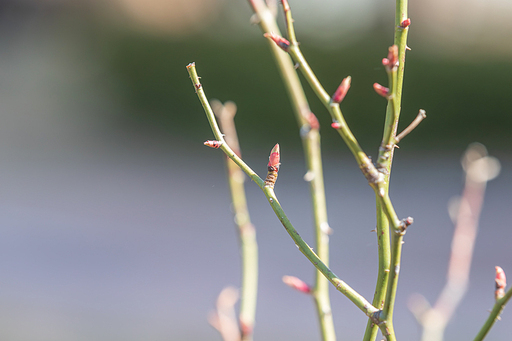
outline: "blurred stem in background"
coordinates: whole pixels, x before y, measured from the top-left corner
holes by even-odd
[[[242,278],[240,316],[239,317],[241,341],[251,341],[253,337],[257,297],[258,279],[258,248],[256,238],[256,232],[254,227],[250,220],[244,187],[245,175],[241,169],[229,158],[225,157],[227,166],[228,180],[232,201],[232,206],[235,222],[238,228],[239,234],[242,263]],[[224,133],[226,142],[240,158],[241,156],[241,151],[235,126],[234,119],[237,109],[235,103],[231,102],[227,102],[223,105],[220,101],[213,100],[211,104],[213,110],[219,121],[220,127]]]
[[[309,182],[314,220],[316,243],[316,252],[325,265],[329,266],[329,234],[331,230],[328,223],[324,185],[319,126],[316,116],[312,113],[290,56],[272,42],[268,41],[274,60],[279,70],[300,130],[307,170],[305,180]],[[323,341],[332,341],[336,340],[329,294],[329,282],[320,271],[316,271],[315,284],[311,292],[315,302]],[[249,2],[255,14],[255,18],[264,34],[280,33],[275,18],[276,9],[271,8],[262,0],[250,0]],[[276,6],[276,1],[268,3]]]
[[[498,176],[500,171],[500,163],[496,158],[488,156],[486,148],[482,144],[474,143],[469,146],[462,159],[462,164],[465,174],[465,186],[461,198],[456,202],[452,200],[449,205],[449,212],[455,226],[446,284],[434,305],[430,306],[425,297],[419,294],[414,295],[409,302],[409,308],[423,329],[421,341],[442,341],[446,327],[456,310],[467,290],[469,282],[469,277],[474,247],[477,234],[480,215],[484,200],[487,182]]]

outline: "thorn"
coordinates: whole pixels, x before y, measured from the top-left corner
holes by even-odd
[[[369,232],[378,232],[376,231],[378,230],[374,229]]]
[[[300,63],[298,62],[294,64],[294,67],[296,71],[300,66]]]
[[[406,47],[406,51],[407,50],[411,51],[411,48],[410,47],[406,45],[405,49]]]

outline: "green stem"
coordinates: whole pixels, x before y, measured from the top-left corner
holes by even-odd
[[[505,295],[501,298],[497,300],[488,318],[477,335],[474,339],[474,341],[482,341],[488,333],[493,325],[494,325],[495,321],[499,319],[499,316],[507,303],[512,296],[512,288],[509,288]]]
[[[336,289],[342,293],[358,307],[362,311],[369,317],[374,318],[376,313],[380,311],[371,304],[362,296],[338,277],[322,262],[318,256],[312,249],[300,236],[287,217],[275,195],[273,188],[269,187],[265,187],[263,190],[270,204],[276,215],[299,249],[322,274],[334,285]]]
[[[195,66],[195,63],[191,63],[186,66],[188,72],[199,99],[204,109],[212,130],[217,141],[221,142],[220,150],[221,148],[228,157],[236,163],[262,190],[265,184],[264,180],[259,177],[227,144],[219,128],[212,109],[204,92],[202,85],[199,80]]]
[[[376,231],[377,235],[379,264],[377,281],[374,296],[372,303],[377,308],[382,309],[385,301],[387,284],[389,279],[390,269],[390,264],[391,252],[390,248],[389,225],[387,217],[384,213],[379,199],[376,197],[377,226]],[[374,324],[372,320],[369,318],[363,339],[365,341],[375,340],[378,330],[378,326]]]
[[[329,268],[303,239],[295,229],[285,214],[275,195],[273,188],[265,185],[265,181],[260,178],[245,162],[239,158],[225,142],[219,129],[212,110],[206,97],[195,68],[195,63],[190,63],[187,67],[192,83],[201,102],[217,140],[222,142],[220,149],[242,169],[263,191],[275,213],[299,249],[318,270],[334,285],[336,289],[342,293],[369,317],[374,318],[379,311],[362,296],[332,272]]]
[[[239,316],[241,333],[241,341],[252,341],[255,318],[257,298],[258,278],[258,248],[256,238],[256,231],[250,220],[244,185],[245,176],[241,169],[230,159],[226,157],[228,180],[233,206],[233,211],[236,223],[239,233],[240,246],[242,265],[242,279],[240,303],[240,312]],[[217,101],[213,107],[221,127],[225,134],[225,139],[229,145],[233,148],[237,155],[241,157],[240,149],[234,119],[236,112],[236,108],[235,104],[229,102],[224,105]]]
[[[290,56],[269,40],[269,46],[280,73],[293,109],[301,134],[307,170],[307,174],[311,175],[309,183],[313,209],[316,240],[316,248],[318,255],[325,265],[329,266],[329,238],[328,233],[330,229],[328,223],[320,145],[320,135],[317,128],[312,127],[308,119],[312,114],[301,84]],[[329,295],[329,282],[320,271],[316,271],[313,293],[323,341],[335,341],[336,338]],[[259,25],[263,33],[280,33],[275,19],[266,5],[260,0],[250,1],[254,11],[259,18]]]

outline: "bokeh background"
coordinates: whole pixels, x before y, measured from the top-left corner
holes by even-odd
[[[221,340],[206,318],[223,286],[240,284],[240,260],[221,154],[201,144],[213,137],[184,67],[194,60],[209,98],[236,101],[239,109],[236,119],[245,160],[260,174],[265,174],[269,149],[277,142],[281,143],[283,163],[276,191],[290,218],[307,241],[313,243],[308,193],[298,132],[285,92],[259,28],[250,24],[251,10],[244,0],[3,0],[0,9],[0,339],[9,341],[130,340]],[[432,303],[444,284],[453,226],[446,209],[449,199],[462,191],[463,175],[459,160],[468,143],[479,141],[502,162],[501,176],[489,183],[467,296],[447,330],[447,340],[472,340],[493,304],[494,265],[500,265],[511,274],[512,118],[509,102],[512,89],[512,2],[505,0],[431,0],[410,2],[411,26],[405,76],[402,127],[409,123],[423,107],[429,116],[402,144],[396,155],[391,194],[399,215],[416,218],[406,237],[395,321],[399,339],[418,340],[420,330],[405,304],[412,293],[423,293]],[[386,102],[372,91],[373,82],[387,83],[380,61],[392,42],[394,5],[391,0],[325,1],[290,0],[302,49],[328,91],[334,91],[343,77],[352,75],[352,87],[341,108],[366,152],[375,157],[380,140]],[[339,137],[329,127],[330,119],[308,89],[311,106],[322,126],[329,217],[334,233],[331,238],[333,271],[369,298],[373,292],[377,265],[373,195]],[[273,215],[259,189],[247,183],[248,199],[260,246],[260,288],[255,337],[260,340],[319,340],[312,301],[280,283],[282,275],[295,275],[311,283],[313,271]],[[345,297],[332,291],[335,325],[340,340],[361,339],[366,319]],[[487,340],[506,341],[512,334],[512,316],[507,308]]]

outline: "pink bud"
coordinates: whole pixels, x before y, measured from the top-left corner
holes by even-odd
[[[349,76],[345,78],[344,78],[332,97],[332,102],[337,103],[341,103],[346,95],[350,87],[351,81],[351,77]]]
[[[275,169],[279,167],[280,163],[280,149],[279,144],[276,144],[271,151],[269,158],[268,168],[272,168]]]
[[[285,12],[290,11],[290,8],[287,0],[282,0],[282,4],[284,12],[287,13]]]
[[[288,52],[290,47],[290,42],[284,38],[272,32],[273,33],[266,33],[265,32],[264,37],[272,39],[283,51]]]
[[[311,293],[311,287],[303,281],[296,277],[292,276],[283,276],[282,281],[287,285],[294,289],[307,294]]]
[[[495,281],[495,286],[496,290],[495,291],[495,296],[496,300],[502,298],[505,294],[506,281],[506,277],[505,273],[501,267],[497,266],[495,268],[496,272]]]
[[[388,97],[389,91],[389,89],[384,86],[383,86],[378,83],[373,83],[373,88],[375,91],[377,93],[383,97]]]
[[[331,127],[335,129],[339,129],[341,128],[341,124],[338,122],[333,122],[332,124],[331,122]]]
[[[223,143],[222,141],[212,140],[208,140],[204,142],[204,145],[208,146],[212,148],[218,149],[222,144]]]
[[[320,127],[317,117],[311,111],[307,118],[309,124],[311,128],[312,129],[316,129],[317,131]]]
[[[408,28],[406,27],[410,26],[411,22],[410,18],[406,18],[408,19],[403,20],[400,25],[400,27],[404,28]]]
[[[389,88],[387,88],[377,83],[375,83],[374,82],[373,87],[377,94],[381,95],[383,97],[387,98],[387,97],[389,93]]]
[[[398,67],[398,45],[394,45],[388,48],[388,54],[387,58],[384,58],[382,62],[388,72],[393,70],[394,68]]]

